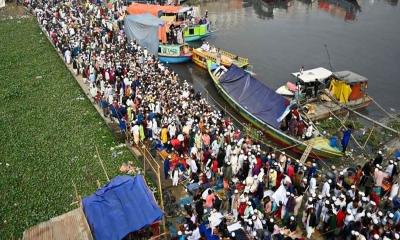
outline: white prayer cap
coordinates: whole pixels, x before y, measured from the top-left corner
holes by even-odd
[[[374,234],[373,238],[376,240],[379,240],[379,235],[378,234]]]
[[[272,218],[271,217],[269,221],[272,223],[274,223],[274,219]]]
[[[329,178],[328,183],[331,184],[332,182],[331,178],[330,180]]]
[[[235,188],[234,193],[238,193],[238,189],[236,189]]]
[[[311,197],[309,197],[308,200],[310,202],[314,199]]]
[[[252,220],[256,220],[256,216],[254,214],[252,217]]]
[[[394,214],[390,212],[388,215],[390,219],[391,217],[391,220],[394,216]]]
[[[291,215],[290,220],[294,221],[292,220],[295,220],[295,218],[296,217],[292,216]]]
[[[342,194],[341,193],[340,198],[344,199],[346,197],[344,196],[346,195]]]
[[[231,236],[234,237],[236,236],[234,231],[233,233],[232,231]]]
[[[383,216],[383,212],[382,211],[378,211],[378,214],[381,218]]]
[[[316,196],[316,193],[312,193],[311,197],[312,195],[312,198],[316,198],[317,194]]]
[[[376,203],[375,202],[371,200],[370,203],[371,205],[376,206]]]
[[[351,185],[351,188],[354,189],[355,189],[355,185]]]
[[[285,152],[283,150],[282,154],[285,155]]]
[[[335,201],[338,199],[334,196],[332,196],[332,200]]]
[[[182,234],[182,232],[180,231],[178,231],[178,235],[181,236]]]
[[[383,154],[381,150],[380,151],[379,149],[378,154],[382,155]]]
[[[368,200],[368,198],[366,197],[362,197],[362,199],[360,199],[364,202],[367,202]]]
[[[400,235],[397,233],[394,234],[395,239],[400,239]]]
[[[349,209],[347,209],[347,213],[350,214],[351,214],[351,210]]]
[[[330,203],[330,201],[329,200],[325,200],[325,204],[329,205]]]
[[[333,164],[331,167],[332,170],[335,170],[336,168]]]
[[[312,163],[312,167],[313,165],[314,167],[318,165],[316,163]]]
[[[247,205],[251,205],[251,202],[249,201],[248,200]]]
[[[377,218],[374,218],[373,221],[373,222],[376,226],[379,222]]]
[[[331,196],[329,192],[327,192],[326,195],[326,197],[330,198],[329,197]]]
[[[393,160],[389,160],[389,163],[392,164],[394,163]]]
[[[318,199],[322,200],[321,199],[323,198],[321,194],[319,194],[318,197]]]

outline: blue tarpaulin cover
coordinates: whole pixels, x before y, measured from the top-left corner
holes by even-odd
[[[240,105],[254,116],[275,128],[279,128],[280,124],[278,119],[284,112],[288,103],[286,99],[268,87],[260,81],[251,76],[249,73],[235,65],[231,65],[228,71],[222,75],[219,81],[224,90]]]
[[[108,239],[106,240],[121,239],[131,232],[139,230],[163,218],[163,213],[156,203],[153,195],[147,186],[144,179],[140,174],[136,176],[118,176],[113,179],[106,185],[90,196],[83,199],[83,209],[92,232],[96,240]]]
[[[129,15],[125,17],[124,22],[124,30],[129,40],[133,40],[134,39],[138,42],[140,46],[145,47],[149,50],[149,52],[153,54],[157,54],[158,50],[159,42],[159,38],[158,34],[159,30],[159,26],[163,25],[164,21],[150,14],[146,13],[146,14],[133,15]]]

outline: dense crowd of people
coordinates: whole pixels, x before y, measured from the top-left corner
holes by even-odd
[[[167,67],[159,63],[157,59],[144,48],[127,39],[123,30],[124,6],[120,0],[106,6],[89,3],[81,4],[77,1],[31,1],[26,2],[36,16],[40,25],[47,34],[56,48],[64,57],[65,62],[72,65],[76,75],[81,75],[90,86],[90,93],[103,110],[104,115],[118,120],[122,131],[128,135],[134,146],[147,142],[167,153],[164,163],[164,175],[167,182],[170,177],[174,186],[182,183],[194,200],[186,206],[186,221],[179,229],[177,239],[218,239],[222,238],[239,239],[246,235],[252,239],[290,239],[313,238],[314,230],[318,229],[322,237],[329,239],[399,239],[400,221],[400,204],[397,165],[399,159],[387,159],[380,151],[376,158],[360,166],[339,171],[333,166],[325,175],[319,170],[316,162],[311,161],[302,163],[272,149],[262,149],[260,145],[242,133],[223,112],[212,108],[201,95],[186,82],[179,80],[177,75]]]

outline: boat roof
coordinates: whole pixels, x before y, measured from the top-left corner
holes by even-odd
[[[138,14],[149,13],[153,15],[158,17],[158,16],[160,12],[167,13],[171,13],[176,14],[181,11],[182,7],[178,6],[160,5],[145,4],[139,3],[132,3],[127,9],[128,13],[131,14]]]
[[[350,84],[354,83],[363,82],[367,82],[368,80],[367,78],[363,76],[358,74],[351,71],[346,70],[344,71],[339,71],[334,73],[334,76],[337,78],[341,80],[343,80]]]
[[[192,7],[182,7],[181,10],[180,8],[178,12],[180,13],[184,13],[188,11],[191,11],[192,9]]]
[[[297,78],[303,82],[307,83],[311,82],[315,82],[317,80],[319,81],[324,80],[328,78],[332,75],[332,72],[322,67],[312,69],[303,71],[303,72],[301,75],[300,72],[298,72],[292,73],[293,76]]]

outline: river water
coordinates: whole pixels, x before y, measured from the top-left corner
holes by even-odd
[[[307,69],[321,66],[335,71],[350,70],[369,78],[369,93],[373,98],[387,109],[400,111],[400,8],[397,0],[358,0],[322,0],[318,1],[298,0],[289,1],[259,0],[220,0],[199,3],[202,12],[208,11],[210,20],[218,30],[206,40],[216,46],[249,58],[258,79],[262,79],[267,85],[275,89],[287,81],[292,79],[290,73],[298,71],[301,66]],[[220,102],[207,72],[193,64],[171,66],[181,76],[194,84],[195,88],[200,90],[205,89]],[[377,118],[385,116],[372,103],[366,114]]]

